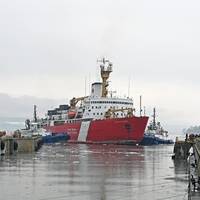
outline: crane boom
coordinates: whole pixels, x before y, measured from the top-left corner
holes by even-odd
[[[117,117],[115,113],[118,112],[123,112],[123,114],[126,110],[127,112],[127,117],[132,117],[133,115],[134,108],[133,110],[133,108],[129,108],[117,109],[109,108],[111,109],[107,109],[109,110],[105,113],[105,117],[108,118],[113,118]]]
[[[89,96],[85,96],[83,97],[79,97],[77,98],[73,97],[70,101],[70,106],[71,108],[75,108],[77,103],[80,101],[81,101],[88,97]]]

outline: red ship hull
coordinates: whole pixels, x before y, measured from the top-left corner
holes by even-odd
[[[48,126],[47,125],[46,130],[51,132],[54,134],[63,133],[67,133],[70,137],[69,143],[70,142],[74,142],[97,143],[119,143],[123,144],[130,143],[138,143],[143,139],[146,126],[147,125],[148,117],[130,117],[128,118],[122,118],[108,119],[100,120],[86,121],[84,120],[72,123],[67,123],[60,125]]]

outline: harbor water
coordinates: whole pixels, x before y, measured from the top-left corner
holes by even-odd
[[[187,199],[187,189],[188,185],[187,176],[187,167],[184,161],[174,162],[171,158],[173,151],[173,145],[147,146],[149,147],[136,146],[114,145],[90,145],[82,144],[56,143],[58,144],[44,145],[37,153],[31,154],[19,154],[6,157],[1,157],[0,164],[0,199],[5,200],[64,200],[68,199],[79,200],[145,200],[162,200],[167,199],[182,200]]]

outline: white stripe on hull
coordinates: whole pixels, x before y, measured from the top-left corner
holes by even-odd
[[[81,123],[81,127],[79,132],[78,141],[82,142],[86,142],[87,137],[89,128],[90,126],[90,121],[84,121]]]

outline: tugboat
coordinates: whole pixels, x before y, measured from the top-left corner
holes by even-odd
[[[25,137],[42,136],[43,134],[45,135],[47,134],[45,129],[41,126],[43,126],[42,120],[41,122],[41,119],[38,119],[37,112],[37,107],[35,104],[34,107],[33,118],[32,120],[28,119],[25,120],[25,128],[20,129],[15,131],[14,133],[15,135],[19,135],[21,137]]]
[[[143,140],[140,143],[140,145],[150,145],[167,144],[171,144],[175,143],[172,141],[174,140],[168,139],[168,131],[164,130],[160,122],[156,122],[156,110],[154,107],[153,112],[153,119],[150,123],[145,132]]]
[[[104,59],[97,61],[100,63],[100,67],[102,82],[96,82],[92,84],[91,89],[91,95],[77,98],[72,98],[69,105],[61,105],[57,108],[53,110],[48,111],[46,124],[43,127],[49,132],[55,134],[64,133],[68,134],[70,138],[69,142],[90,143],[134,144],[138,144],[142,140],[144,136],[144,132],[147,124],[148,118],[147,116],[135,116],[134,111],[133,103],[133,99],[129,98],[123,98],[113,97],[113,95],[108,96],[108,88],[109,84],[108,80],[111,72],[113,71],[113,67],[111,61]],[[78,107],[78,103],[80,103]]]
[[[52,135],[52,133],[48,132],[43,128],[43,124],[44,122],[43,120],[38,118],[37,115],[37,108],[35,104],[34,106],[34,116],[33,120],[26,119],[25,124],[25,129],[16,130],[14,133],[15,136],[20,137],[26,138],[29,137],[29,138],[36,137],[41,137],[42,141],[42,143],[52,143],[61,142],[65,142],[69,139],[69,135],[64,133],[56,134],[57,135]]]

